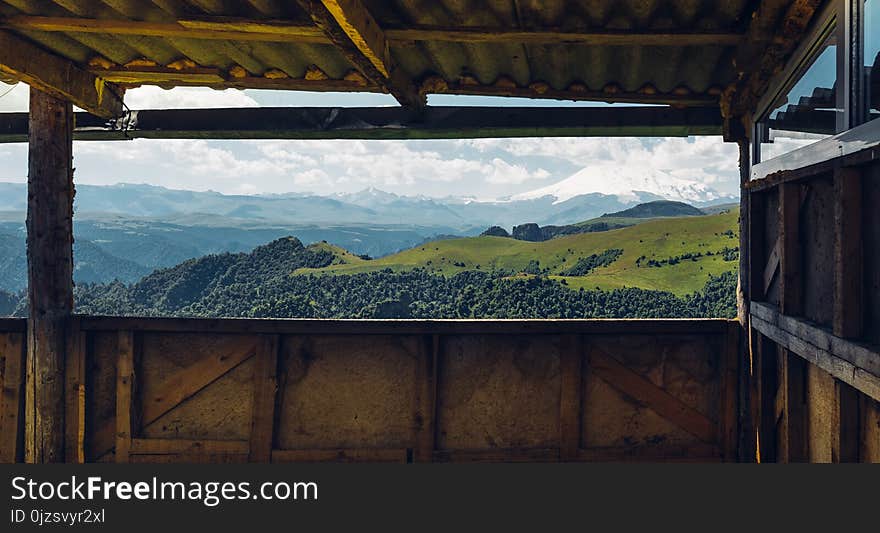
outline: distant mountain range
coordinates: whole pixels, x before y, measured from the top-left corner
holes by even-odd
[[[432,198],[421,196],[402,196],[370,187],[359,192],[323,196],[305,193],[252,196],[178,190],[149,185],[121,184],[109,186],[78,185],[75,200],[75,280],[78,284],[119,280],[129,284],[158,268],[169,267],[193,258],[212,254],[247,252],[264,243],[290,235],[306,243],[325,241],[362,256],[381,257],[437,239],[474,236],[491,226],[511,227],[524,224],[564,227],[634,207],[642,202],[691,197],[697,207],[733,202],[734,198],[722,197],[696,184],[658,174],[639,179],[635,176],[612,176],[586,169],[553,186],[505,199],[486,201],[465,197]],[[25,223],[27,191],[24,183],[0,183],[0,289],[15,292],[22,290],[26,284]],[[630,225],[629,220],[601,222],[593,231]],[[599,175],[604,186],[594,184]]]
[[[420,196],[402,196],[371,188],[359,192],[326,196],[307,194],[261,195],[226,195],[218,193],[175,190],[149,185],[120,184],[111,186],[78,185],[75,203],[77,220],[106,220],[108,215],[129,220],[144,219],[179,225],[218,227],[312,226],[327,227],[375,225],[432,228],[426,233],[474,234],[491,225],[510,226],[527,222],[542,224],[570,224],[596,217],[604,213],[623,210],[642,202],[665,199],[678,200],[687,191],[695,192],[690,203],[699,207],[736,200],[698,189],[696,185],[669,188],[665,197],[656,175],[644,183],[629,180],[623,189],[617,176],[608,176],[606,192],[597,192],[595,187],[582,186],[583,194],[573,194],[583,183],[583,175],[579,173],[549,189],[541,189],[502,200],[480,201],[464,197],[431,198]],[[0,182],[0,217],[7,220],[23,219],[26,208],[26,184]],[[643,189],[629,189],[625,187],[642,185]]]

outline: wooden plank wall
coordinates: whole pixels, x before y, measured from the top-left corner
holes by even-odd
[[[880,462],[880,301],[880,212],[874,207],[880,199],[880,166],[875,157],[860,157],[849,160],[835,160],[810,168],[776,174],[749,184],[752,236],[750,240],[751,304],[751,350],[754,368],[752,417],[757,422],[760,460],[767,462]]]
[[[68,381],[68,420],[66,451],[67,461],[166,462],[296,462],[639,461],[734,461],[737,455],[737,387],[739,325],[734,321],[551,321],[421,322],[221,321],[189,321],[190,332],[180,331],[181,323],[162,319],[105,319],[85,317],[72,328]]]
[[[26,342],[25,332],[26,328],[25,320],[11,319],[0,319],[0,463],[14,463],[23,461],[24,409]]]

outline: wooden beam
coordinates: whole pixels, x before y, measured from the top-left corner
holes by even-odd
[[[591,348],[590,370],[616,389],[624,393],[704,442],[713,444],[717,442],[717,425],[705,416],[655,384],[622,364],[596,347]]]
[[[858,338],[862,335],[863,313],[863,253],[862,230],[862,178],[860,169],[852,167],[837,168],[834,173],[834,262],[833,269],[834,281],[833,330],[835,335],[844,338]]]
[[[421,348],[419,354],[416,378],[416,395],[415,410],[413,418],[415,447],[413,451],[413,462],[432,462],[437,440],[437,423],[439,366],[442,355],[442,338],[438,335],[427,335],[422,337]]]
[[[310,44],[329,44],[329,40],[320,29],[311,24],[303,24],[295,21],[277,20],[254,20],[216,17],[207,19],[183,19],[172,22],[160,22],[125,20],[115,20],[63,17],[53,17],[18,15],[0,20],[0,27],[15,30],[34,30],[46,32],[64,32],[143,36],[178,39],[251,41],[272,42],[290,42]]]
[[[16,30],[34,30],[48,32],[65,32],[144,36],[201,40],[219,40],[327,44],[331,43],[323,31],[314,25],[292,20],[263,20],[228,17],[214,17],[183,19],[172,22],[163,22],[15,15],[0,20],[0,28]],[[697,46],[738,45],[744,40],[744,34],[732,32],[680,32],[602,31],[547,29],[523,30],[489,27],[447,27],[416,25],[403,27],[384,27],[384,36],[387,41],[402,45],[411,42],[438,42],[524,44],[571,44],[594,46]]]
[[[372,83],[383,87],[396,98],[401,105],[421,108],[426,105],[426,98],[406,75],[394,65],[390,55],[387,41],[382,30],[359,0],[298,0],[299,4],[342,54]]]
[[[135,429],[134,399],[135,395],[135,343],[134,332],[130,331],[119,331],[118,339],[117,380],[116,384],[115,439],[115,463],[129,463],[129,453]]]
[[[550,335],[557,334],[656,335],[725,334],[730,319],[519,319],[502,320],[462,319],[412,320],[356,319],[220,319],[174,318],[112,317],[82,316],[82,329],[89,331],[115,331],[129,329],[145,332],[229,334],[234,333],[260,334],[273,333],[292,335],[424,335],[429,334],[472,335]]]
[[[23,449],[25,385],[26,347],[25,334],[20,332],[6,332],[0,334],[0,357],[3,361],[3,367],[0,373],[0,417],[0,463],[17,463],[22,461],[24,455]]]
[[[26,461],[36,463],[64,462],[65,383],[64,372],[67,340],[65,330],[73,307],[72,254],[73,179],[72,150],[73,114],[71,104],[31,87],[29,113],[27,245],[29,318],[28,341],[26,435]]]
[[[278,389],[278,380],[277,376],[279,335],[265,335],[260,338],[255,358],[253,388],[254,386],[249,451],[249,462],[269,463],[271,459],[271,453],[274,443],[274,431],[276,415],[276,400]]]
[[[560,461],[573,461],[577,459],[578,452],[581,447],[582,405],[584,394],[584,384],[583,374],[585,353],[583,337],[578,335],[566,335],[561,338],[559,346],[560,354],[560,408],[559,412],[560,444]]]
[[[802,283],[802,251],[800,225],[800,215],[802,199],[802,185],[791,183],[787,183],[779,186],[779,236],[780,248],[779,252],[780,272],[779,288],[780,310],[785,315],[798,315],[803,312]]]
[[[771,79],[779,73],[809,27],[814,15],[823,2],[819,0],[767,0],[758,3],[745,36],[734,60],[738,80],[726,90],[722,105],[724,117],[749,116],[754,112],[759,99],[766,91]]]
[[[749,280],[749,301],[763,301],[766,293],[766,288],[764,272],[767,261],[767,255],[765,251],[766,228],[766,198],[764,193],[759,193],[746,190],[742,193],[749,195],[749,207],[747,215],[749,220],[748,227],[748,241],[747,246],[749,250],[748,256]]]
[[[771,285],[779,270],[780,264],[780,258],[781,242],[778,237],[771,250],[769,258],[763,270],[763,274],[762,278],[763,282],[763,291],[761,295],[761,300],[765,297]]]
[[[830,332],[803,319],[782,315],[772,307],[758,302],[751,302],[752,326],[782,347],[827,371],[836,378],[852,386],[875,399],[880,399],[880,353],[862,344],[835,336]]]
[[[70,102],[95,115],[105,118],[119,117],[123,111],[122,100],[123,90],[80,68],[72,62],[59,56],[52,54],[37,46],[8,32],[0,30],[0,72],[19,80],[42,92],[59,100]]]
[[[721,120],[717,109],[708,108],[632,107],[607,108],[449,107],[427,107],[423,112],[397,107],[371,108],[266,108],[149,110],[133,112],[122,121],[109,125],[103,120],[84,113],[76,114],[75,140],[125,140],[133,138],[274,139],[422,139],[502,137],[664,136],[710,135],[720,133]],[[0,142],[18,142],[27,138],[27,113],[0,114]]]
[[[70,322],[67,331],[68,338],[65,377],[66,382],[65,455],[67,463],[85,463],[84,443],[86,427],[85,404],[87,373],[86,355],[87,347],[87,333],[79,329],[79,318],[73,318]]]
[[[355,46],[387,79],[390,75],[392,64],[389,51],[389,47],[384,32],[360,0],[321,0],[323,5],[336,21]]]

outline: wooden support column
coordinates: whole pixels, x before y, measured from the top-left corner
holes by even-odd
[[[20,463],[23,457],[22,442],[22,430],[24,425],[22,418],[24,397],[23,393],[26,355],[24,334],[16,332],[0,334],[0,354],[2,361],[2,369],[0,369],[0,430],[0,463]]]
[[[579,335],[565,335],[560,342],[560,372],[561,370],[559,423],[560,431],[560,461],[572,461],[577,459],[581,445],[581,423],[583,414],[582,409],[584,392],[583,383],[583,370],[586,366],[584,362],[584,344],[583,337]]]
[[[261,337],[257,350],[254,367],[254,390],[249,451],[249,462],[267,463],[271,462],[271,454],[274,443],[274,433],[278,385],[277,380],[279,335],[266,335]]]
[[[81,330],[78,318],[73,318],[68,322],[67,333],[68,338],[66,364],[65,368],[66,388],[65,450],[66,463],[85,463],[85,399],[87,372],[86,358],[87,344],[87,332]]]
[[[437,396],[439,363],[442,355],[441,339],[438,334],[423,336],[416,376],[416,409],[414,415],[414,447],[412,461],[417,462],[432,462],[436,446],[437,424]]]
[[[72,262],[72,218],[74,189],[73,185],[72,148],[73,115],[71,103],[31,88],[30,98],[27,237],[28,277],[28,300],[29,304],[25,447],[26,461],[36,463],[60,462],[64,460],[65,382],[64,378],[66,327],[73,303]]]
[[[115,463],[128,463],[133,437],[136,431],[137,423],[136,411],[134,407],[134,399],[136,395],[135,335],[131,330],[123,330],[118,333],[118,355],[117,366],[115,438]]]

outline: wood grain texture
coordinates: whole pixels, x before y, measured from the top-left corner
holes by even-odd
[[[64,461],[65,382],[64,377],[66,342],[65,328],[73,306],[72,255],[73,232],[72,227],[74,187],[73,182],[72,151],[73,112],[71,103],[32,88],[30,92],[29,120],[27,241],[29,314],[25,445],[27,462],[48,463]],[[0,42],[0,51],[6,49]]]
[[[0,372],[0,463],[14,463],[21,462],[23,458],[24,401],[26,349],[25,334],[16,332],[14,333],[0,333],[0,363],[2,363],[2,372]]]
[[[274,432],[276,417],[276,409],[278,386],[278,380],[277,376],[278,362],[279,336],[275,335],[266,335],[259,339],[255,359],[253,384],[254,388],[249,455],[249,462],[269,463],[271,459],[271,453],[274,443]]]
[[[593,347],[591,351],[590,364],[590,371],[604,380],[609,384],[706,443],[717,443],[717,425],[703,414],[695,410],[653,383],[620,363],[609,355]]]

